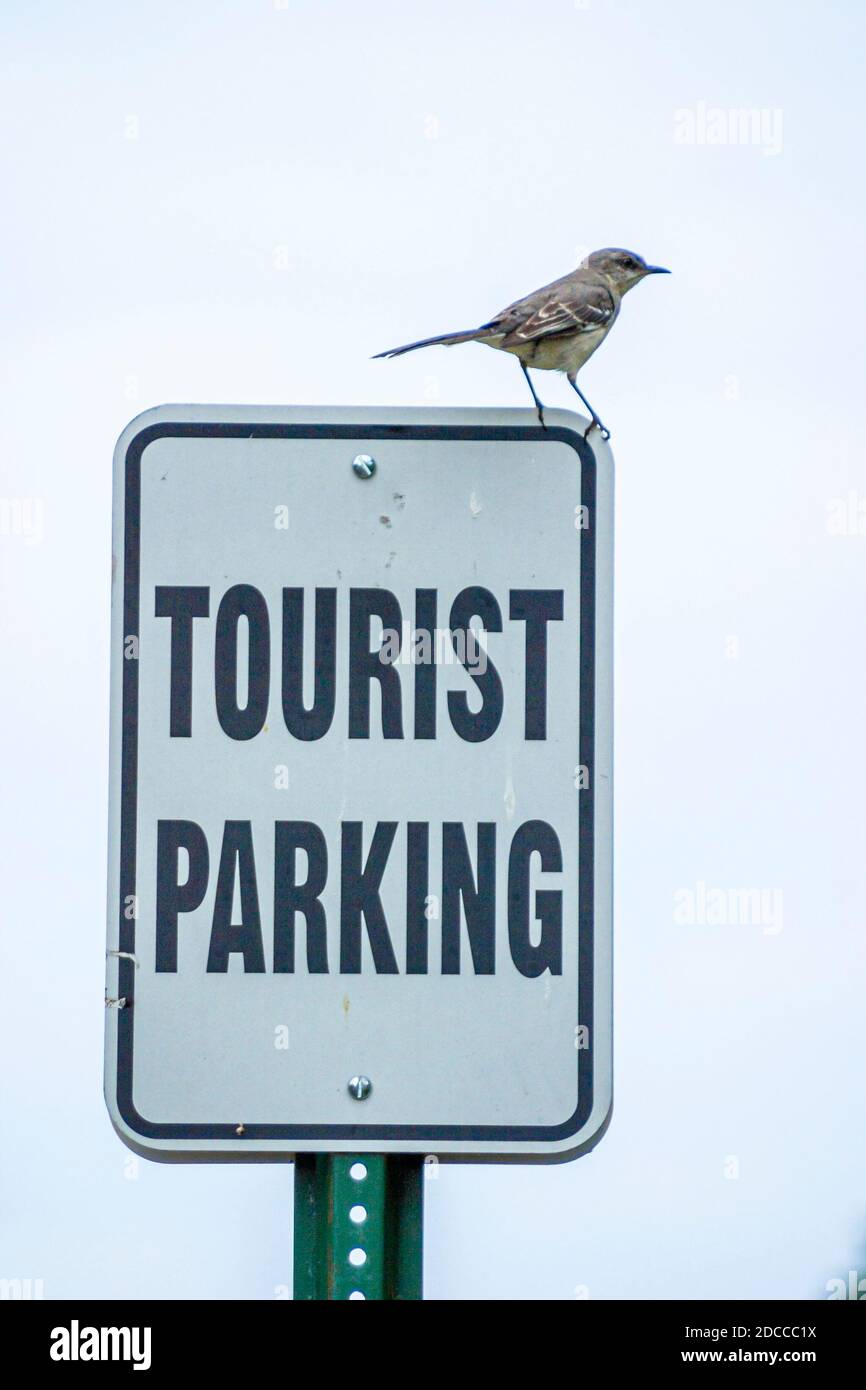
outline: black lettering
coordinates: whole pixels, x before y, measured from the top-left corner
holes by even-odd
[[[421,822],[409,822],[407,826],[407,875],[406,920],[407,941],[406,974],[426,974],[428,969],[428,922],[426,913],[429,882],[429,824]]]
[[[365,922],[377,973],[396,974],[398,969],[379,893],[381,881],[397,828],[397,822],[377,823],[366,864],[362,867],[362,822],[345,822],[342,826],[341,885],[341,942],[340,965],[341,973],[353,974],[361,972],[361,938],[362,916]]]
[[[171,618],[170,655],[170,737],[191,737],[193,633],[193,618],[209,616],[209,589],[204,587],[155,586],[155,616]]]
[[[264,973],[265,967],[251,828],[250,821],[228,821],[225,825],[218,876],[206,973],[227,973],[230,953],[242,953],[245,973]],[[237,873],[240,888],[241,922],[237,925],[231,922],[234,887]]]
[[[469,625],[472,618],[478,616],[486,631],[502,632],[502,616],[497,602],[490,590],[472,585],[459,592],[452,605],[449,624],[455,652],[482,694],[482,707],[477,713],[471,713],[465,692],[448,691],[448,708],[453,728],[462,739],[469,742],[479,742],[490,738],[500,723],[503,710],[503,691],[501,679],[494,665],[481,647]]]
[[[495,969],[495,847],[496,827],[494,823],[479,823],[477,827],[477,849],[478,871],[476,887],[463,824],[445,822],[443,826],[442,857],[442,974],[459,974],[460,963],[461,899],[465,916],[475,975],[493,974]]]
[[[309,973],[328,973],[326,919],[320,896],[326,884],[328,864],[326,840],[320,828],[311,822],[278,822],[275,826],[274,939],[274,973],[290,973],[294,972],[295,940],[295,915],[301,912],[306,922],[306,958]],[[297,881],[297,850],[303,850],[307,861],[306,881],[300,885]]]
[[[159,820],[157,827],[155,969],[157,973],[175,973],[177,969],[178,915],[194,911],[202,903],[207,888],[209,872],[209,855],[206,837],[200,826],[192,821]],[[188,874],[184,885],[178,882],[179,849],[186,850],[189,862]]]
[[[382,659],[386,653],[370,649],[370,620],[374,616],[379,618],[393,648],[393,657],[399,654],[402,625],[401,611],[396,598],[389,590],[371,588],[351,588],[350,594],[349,713],[349,738],[365,739],[370,737],[370,682],[375,679],[380,683],[383,736],[388,739],[403,738],[400,676],[390,659]]]
[[[216,621],[215,652],[215,686],[216,706],[219,723],[228,736],[237,740],[248,740],[259,734],[267,717],[270,681],[270,640],[268,611],[264,596],[254,586],[239,584],[228,589],[220,604]],[[237,703],[238,625],[242,616],[248,621],[247,704],[242,710]]]
[[[417,589],[416,593],[414,650],[415,670],[414,734],[416,739],[436,739],[436,702],[437,680],[436,651],[437,589]]]
[[[542,925],[539,945],[533,945],[530,938],[530,862],[533,854],[539,854],[542,872],[562,872],[562,851],[557,835],[550,825],[538,819],[522,824],[513,837],[509,859],[508,884],[508,927],[511,956],[516,967],[523,975],[531,978],[539,976],[549,969],[552,975],[562,974],[562,892],[558,890],[537,890],[535,894],[535,918]]]
[[[295,738],[304,741],[318,740],[328,731],[334,715],[336,688],[336,588],[315,588],[315,639],[313,704],[309,711],[304,705],[303,682],[304,591],[300,588],[283,588],[283,634],[282,701],[284,719],[288,730]]]
[[[563,620],[564,596],[562,590],[510,590],[510,619],[526,622],[525,645],[525,739],[530,740],[544,740],[546,736],[547,690],[547,622]]]

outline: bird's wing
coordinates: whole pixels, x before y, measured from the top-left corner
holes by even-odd
[[[500,346],[506,348],[557,334],[578,334],[608,327],[616,312],[616,304],[609,288],[603,282],[567,277],[567,278],[514,303],[483,328],[505,334]]]

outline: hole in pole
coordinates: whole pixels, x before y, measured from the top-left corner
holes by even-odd
[[[359,1225],[366,1221],[367,1217],[367,1211],[365,1207],[361,1205],[355,1205],[350,1208],[349,1217],[354,1224]]]
[[[355,1247],[349,1253],[348,1258],[349,1264],[356,1268],[363,1267],[367,1261],[367,1255],[365,1251],[359,1247]]]
[[[364,1180],[367,1176],[367,1167],[362,1163],[358,1162],[351,1165],[349,1172],[352,1179],[359,1182]]]

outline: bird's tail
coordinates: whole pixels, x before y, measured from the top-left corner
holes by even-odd
[[[413,342],[375,355],[374,358],[392,358],[414,350],[432,345],[452,345],[472,340],[479,336],[481,330],[475,329],[433,337]]]

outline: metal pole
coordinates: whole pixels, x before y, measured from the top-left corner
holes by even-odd
[[[423,1198],[423,1158],[414,1156],[354,1155],[297,1155],[295,1162],[294,1234],[294,1300],[346,1300],[354,1297],[375,1300],[421,1300],[422,1294]]]

